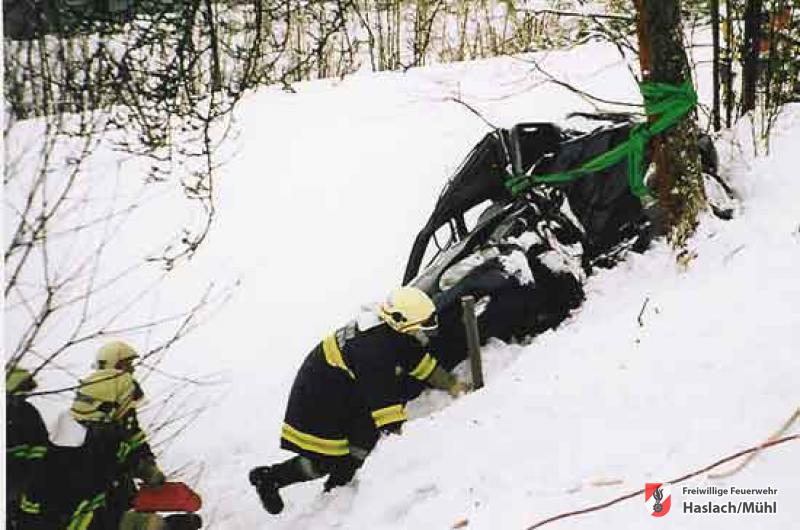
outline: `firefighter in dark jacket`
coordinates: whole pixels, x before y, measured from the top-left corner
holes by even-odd
[[[291,390],[281,436],[281,447],[298,454],[294,458],[273,466],[255,467],[249,474],[250,481],[255,487],[266,510],[273,514],[281,513],[284,505],[278,490],[288,485],[328,476],[324,487],[326,491],[349,482],[375,445],[381,433],[399,433],[406,416],[402,387],[403,378],[410,377],[456,396],[465,390],[464,384],[437,365],[437,361],[426,349],[427,335],[434,332],[437,325],[434,305],[425,293],[413,287],[402,287],[393,291],[385,303],[359,314],[355,320],[324,339],[306,358],[297,375]]]
[[[103,505],[94,511],[92,528],[117,528],[124,530],[165,528],[160,515],[128,512],[136,490],[133,479],[141,479],[146,486],[159,486],[165,482],[165,476],[156,463],[155,457],[147,441],[146,435],[139,425],[136,409],[145,396],[134,376],[134,363],[138,356],[135,350],[125,342],[114,341],[102,346],[97,355],[97,370],[81,382],[70,412],[74,419],[87,428],[87,438],[84,444],[91,463],[89,473],[93,487],[90,495],[104,493],[105,497]],[[85,496],[83,500],[91,502],[92,498]]]
[[[21,507],[34,511],[40,508],[26,496],[32,477],[36,476],[47,458],[50,445],[48,431],[38,410],[27,401],[28,395],[37,386],[34,378],[28,370],[16,366],[9,369],[6,374],[6,443],[7,447],[6,464],[6,526],[10,529],[18,528]]]
[[[45,476],[39,478],[33,492],[41,508],[41,516],[31,518],[25,529],[70,529],[137,530],[166,528],[159,515],[128,512],[135,491],[134,478],[141,479],[145,485],[154,486],[164,483],[165,477],[155,462],[155,458],[138,423],[136,408],[143,398],[143,392],[134,378],[134,361],[138,356],[134,349],[124,342],[114,341],[103,346],[98,353],[95,371],[81,381],[70,411],[71,417],[85,429],[85,439],[81,447],[54,447],[49,459]]]

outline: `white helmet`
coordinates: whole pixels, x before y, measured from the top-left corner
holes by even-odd
[[[97,354],[96,359],[97,368],[101,369],[116,368],[118,363],[130,359],[138,358],[137,352],[127,343],[120,341],[112,341],[100,348]]]
[[[431,331],[437,328],[437,324],[434,304],[425,292],[415,287],[404,286],[396,289],[390,293],[386,302],[379,306],[379,315],[381,319],[398,332],[412,334],[418,331]]]

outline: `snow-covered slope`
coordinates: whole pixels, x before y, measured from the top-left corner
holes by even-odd
[[[738,165],[729,170],[746,200],[742,216],[727,224],[707,218],[692,245],[698,255],[688,271],[679,271],[669,250],[661,247],[590,279],[587,304],[558,332],[542,336],[526,347],[493,344],[484,351],[488,369],[488,387],[447,406],[449,399],[433,395],[417,407],[423,416],[408,425],[403,437],[382,441],[353,486],[323,496],[318,482],[286,489],[287,510],[277,519],[262,512],[244,477],[249,467],[287,457],[275,448],[290,380],[304,355],[325,331],[347,319],[358,304],[378,297],[398,280],[412,236],[426,216],[443,178],[486,127],[447,96],[460,96],[502,126],[529,119],[560,119],[567,111],[587,107],[581,99],[548,85],[537,86],[528,64],[511,59],[502,60],[361,78],[303,86],[297,96],[263,92],[246,103],[243,155],[230,169],[217,238],[207,248],[248,266],[244,290],[228,310],[203,333],[218,356],[238,359],[231,394],[194,432],[214,441],[200,445],[207,470],[201,485],[210,507],[208,516],[219,528],[446,528],[466,517],[470,528],[523,528],[540,518],[610,498],[652,482],[666,481],[767,437],[800,403],[798,336],[800,328],[800,238],[795,146],[800,142],[798,114],[787,117],[771,158],[742,167],[742,152],[731,151]],[[797,447],[784,446],[763,455],[728,484],[779,487],[779,514],[725,519],[674,513],[662,522],[674,528],[752,527],[789,528],[797,513],[793,500],[800,492],[795,475],[800,459]],[[611,98],[635,100],[635,88],[611,50],[595,47],[545,59],[566,77]],[[639,498],[562,527],[640,526],[650,520]],[[263,153],[264,174],[253,168],[253,152]],[[278,182],[278,191],[270,197],[258,191]],[[618,486],[592,487],[593,481],[619,481]],[[195,442],[182,441],[188,455]],[[646,300],[641,327],[636,320]]]
[[[322,495],[320,482],[285,489],[286,511],[276,518],[264,512],[246,478],[248,469],[290,456],[278,449],[278,437],[289,388],[301,360],[325,332],[346,321],[361,304],[379,298],[400,280],[409,247],[445,179],[488,127],[454,98],[464,100],[501,127],[521,121],[560,120],[568,111],[593,109],[580,97],[546,82],[523,59],[501,59],[305,84],[293,95],[268,88],[247,98],[238,112],[240,136],[229,145],[234,154],[220,178],[217,222],[206,245],[160,297],[163,305],[188,300],[209,279],[241,278],[241,287],[222,312],[174,349],[163,368],[189,374],[224,371],[229,385],[198,391],[217,400],[187,433],[167,447],[162,459],[168,471],[189,463],[205,502],[204,515],[210,527],[229,530],[261,528],[444,529],[466,519],[469,528],[524,528],[545,517],[610,499],[653,482],[667,481],[766,438],[800,405],[800,235],[799,180],[800,109],[790,109],[779,124],[770,158],[751,159],[746,142],[723,141],[725,169],[744,199],[742,213],[730,223],[706,218],[691,245],[697,256],[687,271],[677,268],[673,254],[661,245],[589,280],[585,305],[556,332],[546,333],[525,346],[493,342],[484,349],[488,387],[456,401],[431,393],[412,406],[415,417],[401,436],[382,440],[353,485]],[[760,454],[744,471],[725,481],[696,478],[687,483],[779,488],[777,515],[692,515],[680,513],[681,491],[673,488],[673,512],[659,521],[648,516],[641,497],[581,518],[552,523],[554,528],[637,528],[654,523],[671,528],[793,528],[798,515],[800,443],[789,443]],[[549,71],[609,99],[636,101],[636,87],[613,46],[591,45],[576,50],[536,56]],[[119,236],[141,241],[149,235],[132,231]]]
[[[616,270],[601,272],[589,281],[587,302],[569,323],[523,347],[493,343],[483,351],[489,365],[488,386],[408,425],[403,437],[382,441],[354,485],[324,496],[317,485],[286,490],[289,509],[273,522],[264,513],[264,528],[447,528],[466,518],[470,528],[524,528],[545,517],[599,503],[643,487],[645,482],[661,482],[676,478],[738,450],[758,443],[778,428],[800,403],[799,309],[800,213],[795,203],[800,194],[791,152],[800,144],[800,113],[796,111],[783,122],[786,131],[775,140],[772,158],[752,162],[750,169],[735,176],[746,202],[741,217],[726,223],[707,218],[691,246],[698,254],[688,271],[677,269],[672,252],[660,245],[644,256],[633,256]],[[778,496],[730,497],[735,499],[778,501],[777,515],[694,515],[682,513],[682,501],[720,501],[719,497],[688,496],[673,488],[673,511],[658,524],[671,528],[793,528],[798,512],[794,499],[800,494],[798,443],[792,442],[762,454],[744,470],[728,479],[712,480],[703,474],[681,486],[770,487],[779,489]],[[577,520],[554,523],[559,528],[641,527],[651,522],[640,497]],[[259,524],[240,508],[234,520],[243,526]]]

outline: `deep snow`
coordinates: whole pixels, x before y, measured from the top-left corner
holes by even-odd
[[[399,281],[413,236],[426,218],[444,181],[488,127],[452,98],[463,99],[501,127],[524,121],[560,120],[568,111],[593,109],[576,95],[542,81],[522,59],[499,59],[301,84],[294,95],[267,88],[247,98],[238,112],[239,137],[230,141],[231,158],[219,180],[218,218],[207,243],[158,295],[165,308],[187,303],[209,280],[242,282],[233,299],[212,320],[172,350],[163,368],[190,375],[224,371],[226,385],[197,388],[198,403],[214,402],[180,439],[163,448],[162,460],[168,471],[191,465],[181,473],[204,495],[207,526],[220,529],[447,528],[466,518],[469,528],[524,528],[545,517],[593,504],[685,473],[766,438],[800,405],[798,338],[800,334],[800,182],[797,178],[800,108],[789,109],[777,127],[771,157],[753,159],[744,127],[720,142],[725,173],[743,196],[742,212],[729,223],[706,217],[690,246],[698,256],[685,271],[662,244],[588,280],[586,304],[557,331],[538,336],[529,345],[506,345],[494,340],[483,351],[488,387],[456,400],[434,393],[409,406],[413,416],[402,436],[383,439],[353,485],[322,495],[320,482],[292,487],[283,492],[288,508],[277,518],[264,512],[246,478],[248,468],[291,456],[278,449],[278,437],[289,388],[299,363],[324,333],[347,321],[361,304],[379,298]],[[779,488],[777,515],[690,515],[679,513],[680,489],[673,488],[673,511],[663,519],[651,519],[639,497],[598,513],[552,524],[553,528],[665,527],[674,528],[796,528],[800,444],[792,442],[759,455],[745,470],[727,480],[693,479],[687,483]],[[637,102],[635,83],[612,46],[590,45],[575,50],[537,55],[552,72],[603,97]],[[149,222],[129,223],[116,242],[123,248],[146,248],[157,231],[164,204],[155,201],[136,216]],[[152,375],[144,385],[153,396],[169,382]],[[115,159],[102,156],[92,170],[102,176]]]

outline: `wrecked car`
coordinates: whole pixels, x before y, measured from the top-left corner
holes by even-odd
[[[646,251],[653,237],[658,236],[658,205],[645,203],[631,191],[626,161],[570,182],[538,183],[516,195],[506,186],[510,175],[545,175],[573,169],[627,140],[636,118],[628,114],[581,115],[586,120],[603,122],[590,130],[564,128],[552,123],[522,123],[510,128],[491,131],[474,147],[442,191],[430,217],[413,242],[402,283],[423,289],[435,302],[440,321],[439,332],[430,342],[444,368],[451,369],[466,358],[466,335],[461,320],[461,296],[474,296],[479,333],[482,342],[493,336],[507,341],[529,337],[558,326],[583,301],[583,282],[598,267],[611,267],[628,253]],[[722,218],[731,215],[732,191],[717,175],[717,159],[712,140],[704,136],[700,143],[704,176],[714,212]],[[423,389],[418,384],[408,391],[413,397]]]

